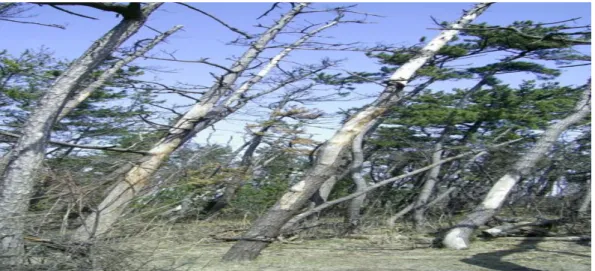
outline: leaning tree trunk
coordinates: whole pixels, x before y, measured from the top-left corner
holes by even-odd
[[[39,105],[33,111],[22,129],[22,134],[10,154],[0,185],[0,257],[4,264],[13,265],[21,264],[24,259],[23,235],[24,225],[23,218],[27,211],[33,186],[45,154],[45,149],[50,136],[51,128],[69,96],[91,71],[99,66],[115,50],[125,41],[137,32],[146,20],[147,16],[159,7],[162,3],[151,3],[144,8],[140,17],[130,18],[125,19],[99,39],[60,76],[56,80],[40,101]]]
[[[342,176],[335,178],[330,178],[325,182],[323,184],[319,189],[317,199],[318,197],[319,201],[314,203],[319,205],[327,201],[329,196],[333,189],[335,184],[346,176],[350,171],[351,165],[349,165],[349,168],[344,172],[338,175]],[[411,91],[409,97],[413,96],[417,93],[419,93],[437,81],[436,77],[433,77],[425,82],[420,84]],[[375,130],[379,126],[381,125],[384,120],[384,117],[376,122],[371,130]],[[394,106],[399,106],[402,100],[399,100]],[[366,155],[371,155],[370,153]]]
[[[301,3],[296,5],[271,27],[265,31],[258,40],[254,42],[244,54],[234,64],[224,76],[203,95],[204,99],[186,112],[160,141],[156,143],[150,151],[151,155],[140,160],[109,193],[98,206],[97,210],[86,218],[82,226],[78,228],[72,238],[77,241],[86,241],[95,236],[107,232],[116,221],[133,198],[148,182],[149,178],[153,175],[168,156],[197,133],[203,130],[214,123],[211,115],[222,108],[216,107],[239,77],[260,54],[264,50],[268,43],[274,39],[280,31],[288,25],[308,4]],[[226,107],[239,100],[250,87],[256,84],[296,46],[290,46],[269,61],[260,72],[242,85],[224,103]]]
[[[431,169],[425,177],[424,184],[415,202],[413,207],[414,211],[413,220],[417,231],[422,231],[425,223],[425,213],[428,207],[427,204],[434,190],[435,186],[438,181],[439,173],[442,167],[438,166]],[[435,145],[433,151],[431,159],[431,164],[435,163],[442,159],[443,153],[444,152],[442,142],[444,140],[439,140]]]
[[[443,243],[447,248],[456,249],[465,249],[469,247],[469,239],[474,230],[484,224],[496,214],[506,198],[516,184],[522,176],[528,174],[539,160],[543,158],[558,138],[568,127],[577,123],[587,116],[590,111],[590,88],[591,79],[590,79],[585,87],[585,91],[576,106],[573,113],[562,120],[548,127],[536,144],[527,154],[516,162],[510,171],[499,179],[492,187],[484,199],[482,203],[463,220],[450,230],[448,232],[443,239]]]
[[[368,134],[373,132],[378,127],[379,121],[374,121],[369,123],[357,137],[353,140],[352,149],[353,160],[350,171],[352,179],[356,187],[356,192],[364,191],[367,187],[366,182],[362,175],[362,167],[364,162],[363,145],[364,137]],[[366,194],[363,194],[350,201],[347,213],[348,233],[356,230],[360,223],[361,215],[361,209],[363,208],[366,197]]]
[[[339,159],[343,161],[338,168],[339,168],[338,172],[325,181],[314,195],[310,199],[312,208],[321,205],[328,201],[328,198],[337,182],[345,178],[350,173],[353,166],[347,157],[349,155],[345,155]],[[295,216],[284,225],[281,231],[283,233],[289,233],[302,221],[308,218],[312,213],[308,210]],[[415,93],[419,93],[438,80],[436,78],[432,78],[419,85],[411,92],[410,97]],[[376,119],[374,124],[370,126],[373,131],[382,124],[384,118],[380,119]],[[400,104],[401,100],[400,100],[393,106],[397,106]],[[366,154],[371,156],[371,153]],[[392,172],[394,169],[388,171]]]
[[[400,94],[414,73],[421,67],[458,33],[458,30],[444,30],[425,47],[424,47],[419,54],[403,65],[391,76],[387,83],[387,87],[373,103],[366,108],[361,110],[348,120],[322,148],[315,165],[310,169],[302,180],[290,188],[272,208],[253,223],[251,228],[245,235],[245,239],[235,244],[223,257],[223,261],[254,260],[263,249],[267,247],[271,239],[279,236],[282,227],[308,200],[320,187],[327,180],[337,172],[340,163],[339,158],[345,153],[354,138],[365,130],[366,125],[382,115],[400,99]],[[463,27],[472,21],[492,3],[483,3],[477,5],[469,11],[457,22],[452,25],[454,29]]]

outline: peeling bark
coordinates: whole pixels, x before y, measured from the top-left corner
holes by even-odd
[[[364,131],[366,125],[382,115],[400,99],[401,92],[415,72],[421,67],[458,33],[458,30],[447,30],[442,32],[427,45],[422,50],[418,55],[403,65],[390,77],[388,85],[378,98],[370,105],[357,113],[342,126],[335,134],[321,149],[319,158],[314,166],[309,170],[304,178],[290,189],[272,208],[253,223],[251,228],[244,237],[252,239],[263,238],[268,239],[278,237],[282,227],[308,200],[337,170],[340,163],[339,158],[343,155],[354,138]],[[267,242],[243,240],[234,245],[223,257],[224,261],[254,260],[264,248],[268,246]],[[483,3],[477,5],[469,11],[457,22],[451,25],[452,28],[460,28],[471,22],[492,3]]]
[[[527,154],[519,159],[513,166],[511,170],[499,179],[492,187],[484,199],[482,203],[465,218],[448,232],[443,239],[443,243],[447,248],[456,249],[467,249],[469,246],[469,239],[471,235],[478,227],[483,225],[496,214],[497,214],[505,199],[522,176],[528,174],[534,167],[537,162],[542,159],[551,148],[562,132],[572,125],[577,123],[587,116],[590,111],[590,103],[591,79],[589,79],[582,96],[575,107],[574,112],[560,121],[549,126],[537,142],[533,148],[529,150]]]
[[[69,66],[64,73],[60,75],[41,99],[39,104],[32,113],[22,129],[22,135],[11,152],[0,185],[0,255],[4,264],[13,265],[21,265],[24,259],[23,234],[24,225],[23,218],[27,211],[34,183],[44,158],[46,146],[49,140],[51,129],[61,110],[69,97],[75,89],[93,69],[97,68],[115,50],[125,41],[137,32],[144,23],[148,15],[159,7],[162,3],[150,3],[142,10],[143,14],[140,18],[125,19],[90,46],[85,53]]]

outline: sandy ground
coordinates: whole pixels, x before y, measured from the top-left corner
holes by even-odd
[[[415,245],[411,239],[399,234],[390,233],[371,235],[362,235],[358,238],[338,238],[311,240],[298,240],[287,243],[276,243],[267,248],[256,261],[240,263],[221,263],[220,258],[233,243],[213,240],[208,235],[213,233],[213,229],[200,231],[178,229],[174,230],[158,231],[131,238],[122,248],[128,250],[131,258],[146,260],[146,264],[140,270],[315,270],[343,271],[368,270],[423,270],[427,271],[492,270],[510,271],[521,270],[563,270],[574,271],[591,270],[591,247],[572,242],[534,241],[510,240],[505,238],[488,241],[475,241],[471,249],[462,251],[431,248],[426,245]]]

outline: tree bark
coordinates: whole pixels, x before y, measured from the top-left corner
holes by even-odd
[[[587,212],[591,204],[591,180],[587,180],[587,189],[579,207],[578,212],[579,216],[583,216],[587,214]]]
[[[336,183],[344,178],[350,172],[351,164],[345,164],[349,168],[344,171],[340,171],[341,173],[337,174],[337,177],[334,176],[325,181],[318,191],[314,201],[315,205],[317,206],[327,201],[330,194]],[[413,90],[412,90],[408,97],[414,96],[414,93],[418,93],[422,91],[432,84],[438,80],[434,78],[432,78],[419,85]],[[284,228],[288,227],[290,223],[292,225],[298,222],[305,218],[300,214],[291,219]],[[377,120],[371,130],[375,131],[382,123],[385,119],[384,118]],[[387,172],[389,173],[395,170],[399,166],[395,164],[395,167]],[[402,100],[399,100],[394,106],[398,106]],[[370,153],[366,155],[372,155]],[[347,161],[347,158],[343,159]]]
[[[44,158],[46,146],[49,140],[52,127],[69,96],[91,71],[99,66],[116,49],[125,41],[137,32],[152,12],[159,7],[162,3],[150,3],[143,9],[141,18],[125,19],[99,39],[61,75],[56,80],[47,92],[41,99],[39,105],[32,113],[22,129],[22,134],[10,154],[0,185],[0,257],[6,265],[19,265],[23,263],[24,257],[23,237],[24,223],[23,218],[29,206],[29,200],[38,171]]]
[[[168,156],[197,133],[203,130],[218,120],[210,118],[214,114],[227,110],[230,106],[239,101],[245,92],[252,86],[257,83],[285,56],[294,48],[288,48],[275,57],[257,74],[237,89],[230,97],[223,101],[222,106],[216,107],[240,76],[285,26],[309,4],[301,3],[296,5],[271,27],[267,29],[233,65],[226,74],[203,95],[204,99],[186,112],[160,141],[156,143],[150,151],[151,155],[140,160],[137,165],[127,172],[123,180],[114,187],[99,205],[96,211],[87,218],[82,226],[78,228],[72,238],[77,241],[87,241],[95,236],[103,234],[108,231],[140,189],[144,188],[148,182],[149,178],[153,175]]]
[[[427,203],[431,196],[434,190],[435,186],[438,181],[439,171],[440,173],[441,166],[438,166],[431,169],[426,176],[424,184],[414,204],[414,214],[413,218],[416,230],[421,232],[425,223],[425,213],[427,209]],[[442,141],[444,140],[439,140],[435,145],[432,155],[431,162],[432,164],[442,159],[443,152],[443,148]]]
[[[371,122],[364,128],[364,132],[360,133],[353,141],[352,148],[352,152],[353,158],[350,172],[353,181],[356,186],[356,192],[360,192],[366,189],[367,185],[365,180],[362,175],[362,166],[364,162],[363,147],[364,136],[373,131],[376,126],[375,122]],[[361,209],[363,208],[366,197],[366,194],[363,194],[353,199],[352,199],[349,205],[348,210],[347,222],[349,231],[354,231],[359,226],[361,217]]]
[[[303,179],[292,187],[272,208],[253,223],[251,228],[244,236],[251,239],[264,237],[266,239],[278,237],[282,227],[308,200],[319,188],[326,181],[336,173],[340,162],[338,161],[355,137],[364,131],[366,125],[382,115],[399,100],[402,91],[415,72],[421,67],[458,33],[458,30],[447,30],[442,32],[427,45],[422,50],[419,54],[399,68],[390,78],[385,89],[375,101],[366,108],[361,110],[345,123],[321,149],[319,158]],[[223,257],[224,261],[254,260],[264,248],[268,247],[268,242],[242,240],[234,245]],[[492,3],[483,3],[477,5],[469,11],[458,21],[450,26],[453,28],[463,27],[472,21]]]
[[[589,79],[584,92],[580,100],[578,101],[573,113],[560,121],[549,126],[533,148],[523,157],[518,160],[513,166],[511,170],[499,179],[492,187],[481,204],[464,219],[449,231],[445,236],[442,243],[448,248],[455,249],[467,249],[469,246],[469,239],[474,230],[483,225],[497,213],[506,198],[516,184],[522,176],[528,174],[539,160],[543,158],[553,145],[560,135],[563,132],[570,126],[575,124],[582,120],[590,111],[590,103],[591,79]]]

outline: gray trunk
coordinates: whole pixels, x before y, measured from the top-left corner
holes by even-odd
[[[3,258],[3,263],[10,265],[17,265],[23,263],[23,238],[24,222],[23,218],[27,211],[33,186],[44,158],[46,146],[49,139],[52,126],[69,96],[91,71],[99,66],[116,49],[126,40],[137,32],[144,23],[148,15],[162,4],[153,2],[144,8],[142,18],[130,19],[125,19],[99,39],[60,76],[56,80],[47,92],[22,128],[22,135],[11,152],[0,185],[0,258]]]
[[[427,203],[431,196],[433,192],[438,179],[439,173],[441,168],[442,167],[438,166],[431,169],[426,176],[424,184],[416,201],[414,204],[414,220],[415,226],[418,231],[422,231],[425,224],[425,213],[427,209]],[[433,151],[431,161],[431,165],[442,159],[443,151],[443,147],[442,142],[438,141],[440,142],[436,143]]]
[[[353,141],[352,148],[353,161],[351,167],[351,176],[353,181],[356,186],[356,192],[364,191],[367,187],[366,182],[361,173],[364,161],[363,148],[363,141],[366,134],[373,131],[377,127],[376,123],[380,121],[371,121]],[[348,222],[348,230],[352,231],[356,230],[360,223],[361,215],[361,209],[363,208],[366,197],[366,193],[359,196],[351,200],[348,209],[347,224]]]
[[[492,187],[484,199],[482,203],[465,218],[448,232],[443,239],[443,243],[447,248],[456,249],[465,249],[469,247],[469,238],[478,227],[483,225],[496,214],[513,188],[523,175],[530,173],[536,163],[546,155],[561,134],[569,127],[577,123],[587,116],[590,111],[590,79],[585,87],[585,91],[575,108],[575,112],[558,122],[549,126],[532,149],[515,163],[512,169],[498,180]]]
[[[578,210],[579,215],[583,216],[586,215],[589,208],[591,204],[591,180],[587,180],[587,185],[586,183],[587,188],[584,196]]]
[[[290,189],[272,208],[253,223],[251,228],[245,235],[246,240],[239,241],[223,257],[223,261],[254,260],[269,243],[254,240],[264,238],[275,238],[279,236],[282,226],[290,220],[319,188],[326,181],[336,173],[340,164],[339,160],[351,144],[353,139],[365,130],[366,125],[382,115],[400,99],[401,92],[415,72],[430,59],[460,31],[456,30],[444,30],[426,46],[422,50],[419,54],[399,68],[390,78],[386,87],[377,100],[366,108],[361,110],[345,123],[327,143],[321,148],[320,155],[314,166],[309,170],[304,178]],[[450,26],[453,28],[463,27],[472,21],[492,3],[483,3],[477,5],[469,11],[458,21]]]

